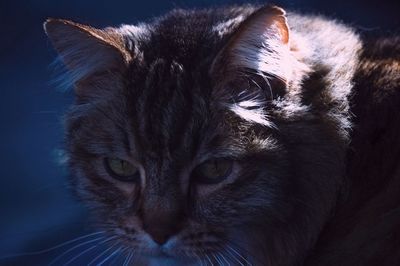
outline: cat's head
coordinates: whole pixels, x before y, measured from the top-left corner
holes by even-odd
[[[74,87],[76,100],[66,116],[66,148],[73,186],[81,198],[96,211],[98,224],[110,234],[115,245],[140,257],[171,257],[185,265],[196,260],[215,262],[226,260],[232,264],[245,263],[245,258],[258,266],[261,261],[294,261],[293,257],[302,256],[314,241],[334,204],[341,178],[345,138],[339,121],[327,116],[331,107],[317,97],[317,108],[310,108],[310,98],[305,99],[304,85],[311,71],[298,54],[301,48],[292,40],[284,10],[276,7],[264,7],[259,9],[246,8],[221,11],[175,11],[151,24],[98,29],[64,20],[51,19],[46,22],[45,29],[68,71],[66,82]]]

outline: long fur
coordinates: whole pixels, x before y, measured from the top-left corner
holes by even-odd
[[[66,116],[66,132],[65,145],[72,177],[71,182],[77,194],[95,211],[107,233],[118,236],[118,243],[136,253],[138,265],[147,265],[158,248],[151,234],[168,234],[167,251],[174,265],[192,265],[199,262],[216,263],[225,258],[230,264],[274,265],[378,265],[395,265],[399,263],[397,240],[398,226],[398,169],[397,112],[399,82],[398,39],[373,42],[366,42],[350,27],[323,17],[284,13],[280,8],[249,5],[206,10],[174,10],[150,23],[98,31],[81,25],[75,30],[90,29],[97,34],[107,34],[100,38],[105,58],[113,59],[105,62],[117,67],[86,67],[87,61],[74,59],[90,52],[84,44],[58,41],[64,35],[47,32],[73,74],[72,78],[78,99]],[[193,173],[197,166],[216,157],[234,162],[233,175],[217,184],[207,187],[194,182]],[[126,184],[113,179],[104,167],[106,157],[116,157],[134,162],[141,167],[141,182]],[[100,39],[89,39],[97,45]]]

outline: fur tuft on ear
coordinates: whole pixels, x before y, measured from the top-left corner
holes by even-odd
[[[216,56],[212,65],[210,74],[216,82],[213,97],[225,107],[246,121],[256,123],[267,127],[274,128],[273,124],[268,118],[266,103],[271,101],[288,93],[296,94],[303,78],[309,70],[308,66],[299,60],[301,57],[292,46],[296,42],[290,43],[290,33],[285,11],[281,8],[274,6],[265,6],[257,10],[243,21],[232,35],[226,44]]]
[[[286,83],[290,80],[292,71],[291,66],[291,60],[289,44],[289,29],[284,10],[275,6],[266,6],[261,8],[246,19],[239,27],[227,44],[217,56],[213,64],[212,72],[217,70],[222,71],[226,74],[233,74],[238,71],[246,70],[255,73],[263,73],[278,79]]]
[[[112,29],[98,29],[66,20],[60,19],[48,19],[44,24],[45,31],[54,47],[59,54],[61,60],[68,69],[68,80],[64,80],[64,85],[69,86],[73,85],[85,79],[92,74],[99,72],[105,72],[115,70],[125,66],[131,59],[131,55],[125,48],[122,36]]]

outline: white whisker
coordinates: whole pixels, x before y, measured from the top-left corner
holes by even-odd
[[[104,233],[104,231],[99,231],[101,232],[97,232],[89,234],[64,242],[53,247],[38,251],[28,252],[13,254],[4,256],[0,258],[0,260],[19,257],[24,256],[38,255],[46,253],[68,245],[83,239],[88,238],[92,236]]]
[[[68,265],[70,263],[86,253],[95,248],[99,246],[100,245],[104,244],[106,242],[111,240],[115,238],[115,236],[113,237],[111,237],[104,240],[98,243],[83,251],[74,257],[64,264],[64,266]]]
[[[94,263],[95,263],[95,261],[102,257],[105,254],[110,250],[116,246],[117,244],[118,243],[114,243],[113,245],[108,248],[104,251],[102,252],[91,261],[89,263],[87,266],[89,266]]]
[[[199,255],[195,252],[193,254],[198,258],[200,265],[201,266],[203,266],[203,261]]]
[[[123,266],[128,266],[133,256],[133,254],[131,251],[128,256],[126,258],[123,264]]]
[[[76,249],[80,247],[96,241],[99,241],[105,238],[104,236],[98,238],[86,241],[82,243],[78,244],[64,252],[60,255],[58,256],[47,265],[49,266],[53,264],[67,254]]]
[[[229,266],[230,266],[230,262],[226,259],[223,253],[220,253],[220,254],[222,258],[228,265]]]
[[[228,245],[227,244],[227,248],[228,248],[234,252],[236,254],[242,259],[247,263],[245,264],[253,265],[245,258],[236,250],[232,247]]]
[[[69,260],[65,263],[64,262],[63,266],[66,266],[77,259],[91,250],[92,250],[98,246],[96,245],[94,245],[89,248],[81,252]]]
[[[237,260],[237,256],[234,255],[236,254],[233,254],[228,250],[225,248],[224,249],[227,253],[229,255],[242,266],[246,266],[238,259]]]
[[[121,250],[122,249],[121,247],[119,248],[113,252],[107,257],[99,263],[98,262],[97,266],[101,266],[103,264],[111,258]]]
[[[223,266],[224,266],[224,265],[220,259],[218,255],[219,254],[212,254],[212,255],[216,261],[217,261],[218,265]]]
[[[120,260],[121,256],[123,258],[125,256],[122,256],[128,249],[129,251],[129,247],[124,247],[126,248],[122,248],[115,258],[110,262],[110,265],[116,265],[116,262]]]
[[[211,260],[207,254],[205,252],[205,255],[208,261],[210,262],[211,266],[214,266],[213,262]]]

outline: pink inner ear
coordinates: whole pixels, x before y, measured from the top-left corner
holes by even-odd
[[[211,71],[230,73],[228,77],[235,77],[238,72],[244,69],[252,70],[256,73],[264,73],[272,77],[280,79],[286,83],[291,79],[292,71],[292,59],[289,46],[289,29],[285,15],[285,11],[281,8],[268,6],[260,9],[251,15],[242,23],[226,45],[216,58]]]
[[[283,44],[288,44],[289,42],[289,28],[286,19],[286,17],[280,16],[279,18],[278,16],[274,22],[275,27],[277,27],[280,36]]]
[[[269,12],[271,13],[268,24],[267,23],[266,27],[275,27],[277,28],[279,33],[278,33],[281,38],[283,44],[288,44],[289,40],[289,28],[286,17],[286,12],[281,8],[274,6],[269,8]]]
[[[279,39],[283,45],[289,43],[289,28],[286,17],[286,12],[282,9],[278,7],[272,6],[274,7],[268,7],[262,8],[249,17],[240,27],[235,35],[232,39],[230,45],[234,46],[236,42],[245,41],[257,45],[257,42],[266,42],[270,39]],[[261,40],[262,37],[265,40]]]

